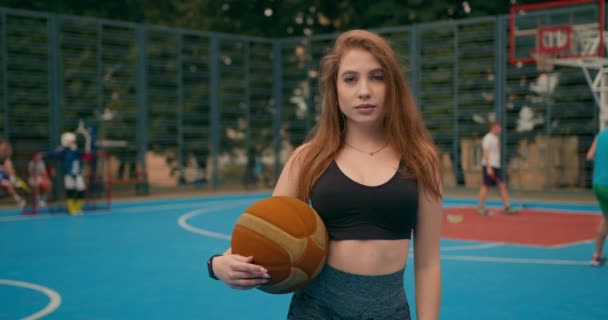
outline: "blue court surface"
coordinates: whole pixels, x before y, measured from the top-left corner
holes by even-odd
[[[240,213],[254,201],[265,197],[269,194],[249,194],[180,199],[114,203],[111,211],[90,213],[74,217],[61,214],[21,216],[14,210],[0,211],[0,319],[244,319],[255,320],[284,319],[291,295],[271,295],[258,290],[242,291],[230,289],[221,283],[208,278],[205,263],[208,256],[223,251],[229,246],[230,232]],[[563,246],[547,247],[452,239],[442,239],[443,294],[440,319],[608,319],[608,266],[595,268],[588,265],[593,249],[593,233],[586,240]],[[536,207],[592,214],[600,213],[596,206],[579,204],[534,203]],[[415,313],[412,254],[404,280],[413,313]],[[445,206],[474,205],[475,200],[459,199],[445,199]]]

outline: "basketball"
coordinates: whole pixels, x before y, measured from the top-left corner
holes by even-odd
[[[263,291],[274,294],[280,294],[292,292],[304,287],[321,271],[325,263],[328,241],[328,235],[324,224],[317,213],[306,203],[295,198],[282,196],[274,196],[257,201],[244,211],[237,221],[232,234],[231,243],[232,253],[244,256],[253,256],[253,263],[262,266],[267,269],[271,277],[268,282],[258,288]]]

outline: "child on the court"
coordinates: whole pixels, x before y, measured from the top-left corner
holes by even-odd
[[[29,183],[32,188],[38,196],[38,205],[41,207],[46,207],[49,195],[52,188],[52,184],[47,171],[46,166],[43,160],[43,154],[40,152],[36,152],[28,164]]]
[[[12,146],[6,141],[0,138],[0,185],[6,189],[7,191],[16,202],[19,207],[23,208],[26,204],[25,200],[17,194],[15,187],[17,184],[14,167],[10,158],[12,155]]]
[[[66,193],[68,214],[75,215],[82,213],[82,209],[86,187],[83,176],[82,167],[85,154],[77,149],[76,136],[73,132],[67,132],[62,134],[61,139],[61,146],[49,154],[49,156],[53,156],[58,158],[62,161],[65,187]]]
[[[592,266],[598,266],[602,265],[607,261],[603,253],[603,247],[605,239],[608,234],[608,225],[607,221],[608,215],[608,129],[603,129],[594,140],[587,154],[587,160],[594,160],[593,182],[593,191],[598,201],[602,214],[596,237],[595,249],[591,263]]]

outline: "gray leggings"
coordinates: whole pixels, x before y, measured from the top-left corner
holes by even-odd
[[[287,320],[340,320],[344,319],[387,320],[410,320],[409,307],[404,288],[404,274],[403,270],[391,274],[376,276],[357,275],[341,271],[326,265],[317,278],[306,287],[294,293],[290,305]]]

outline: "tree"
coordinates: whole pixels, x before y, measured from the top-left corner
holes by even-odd
[[[404,25],[441,20],[504,14],[509,12],[509,1],[464,1],[442,0],[433,1],[411,0],[406,2],[397,0],[380,0],[371,2],[366,0],[343,0],[333,1],[311,0],[277,0],[273,1],[253,0],[212,1],[208,0],[108,0],[104,1],[86,0],[56,0],[52,1],[38,0],[27,1],[17,0],[0,0],[0,6],[62,14],[110,19],[173,27],[267,37],[283,37],[319,34],[337,32],[355,28],[374,28]],[[517,3],[543,2],[539,0],[521,0]]]

